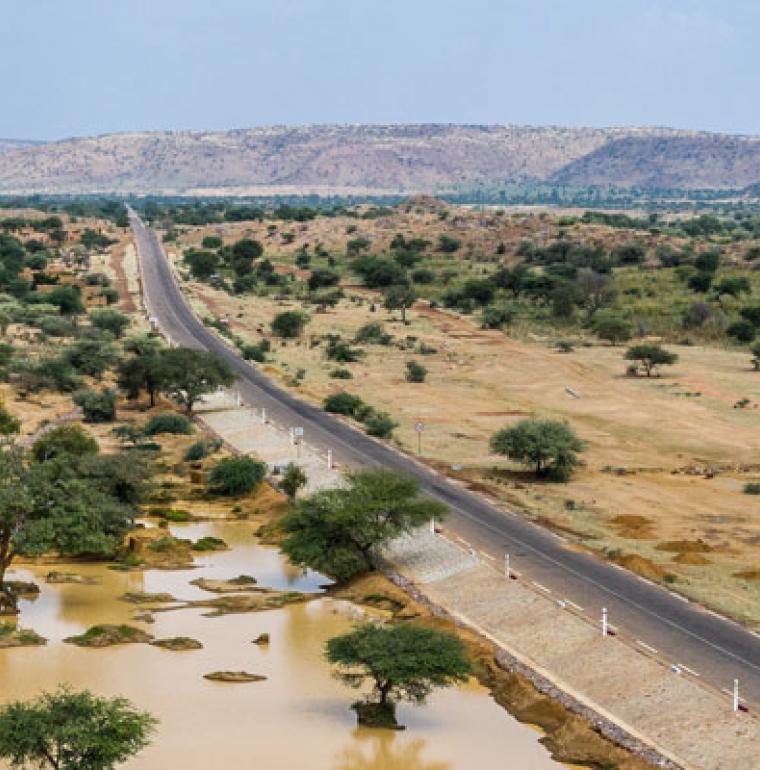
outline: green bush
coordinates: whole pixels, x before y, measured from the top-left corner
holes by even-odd
[[[385,331],[381,322],[373,322],[365,325],[358,329],[354,337],[354,342],[357,343],[386,345],[390,345],[393,339],[391,335]]]
[[[753,324],[747,320],[738,320],[730,325],[726,330],[726,333],[730,336],[734,338],[739,342],[746,343],[752,342],[756,335],[756,330]]]
[[[112,308],[100,308],[93,310],[90,314],[90,319],[93,326],[102,330],[111,332],[117,338],[121,337],[130,323],[129,318],[117,310]]]
[[[75,328],[71,322],[64,318],[57,316],[44,316],[39,322],[39,327],[42,333],[51,337],[66,337],[73,336],[75,332]]]
[[[515,313],[515,309],[507,305],[489,305],[482,310],[481,317],[481,327],[485,329],[499,329],[508,324],[514,319]]]
[[[327,359],[342,363],[357,362],[363,355],[364,351],[352,347],[340,338],[340,335],[330,334],[328,337],[328,342],[325,352]]]
[[[271,327],[274,334],[283,338],[296,338],[300,336],[309,320],[309,315],[300,311],[287,311],[277,315],[272,322]]]
[[[427,368],[413,360],[406,363],[406,370],[405,377],[406,381],[414,383],[423,383],[425,380],[428,372]]]
[[[353,378],[352,373],[348,369],[342,368],[337,368],[330,371],[329,375],[331,378],[348,380]]]
[[[749,482],[744,485],[743,490],[744,494],[756,495],[760,495],[760,483]]]
[[[209,449],[205,441],[199,441],[191,445],[184,454],[184,460],[188,462],[194,462],[199,461],[205,458],[209,455]]]
[[[266,361],[266,356],[260,345],[252,344],[244,344],[240,349],[242,357],[246,360],[251,360],[261,364]]]
[[[383,438],[390,438],[394,429],[398,425],[386,412],[372,412],[364,421],[366,431],[368,435]]]
[[[344,392],[333,394],[326,397],[324,401],[324,409],[328,412],[349,416],[355,416],[358,410],[363,404],[362,399],[358,396]]]
[[[94,390],[85,389],[75,392],[72,398],[75,404],[81,407],[83,411],[85,422],[94,423],[104,423],[111,422],[115,419],[116,413],[116,396],[114,392],[107,389],[98,391]]]
[[[266,464],[246,456],[234,456],[221,459],[211,468],[208,481],[208,489],[215,494],[229,496],[241,495],[253,491],[263,480],[267,471]]]
[[[224,540],[211,536],[206,536],[201,538],[192,545],[192,550],[197,551],[213,551],[224,550],[228,547]]]
[[[170,413],[153,416],[145,426],[143,431],[145,435],[152,436],[163,433],[190,435],[194,430],[192,422],[186,416]]]
[[[36,440],[32,447],[32,455],[37,462],[43,462],[66,455],[80,457],[89,454],[97,454],[99,450],[98,442],[78,424],[60,425],[46,433]]]

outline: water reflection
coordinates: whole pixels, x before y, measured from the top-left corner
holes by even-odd
[[[404,770],[451,770],[451,764],[444,761],[428,761],[422,755],[425,749],[425,742],[419,739],[403,742],[397,739],[396,733],[376,731],[370,732],[359,730],[353,732],[354,740],[341,751],[333,770],[386,770],[390,768],[404,768]]]

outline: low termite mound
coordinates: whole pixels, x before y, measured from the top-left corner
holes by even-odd
[[[612,523],[617,529],[617,534],[626,539],[634,539],[638,540],[654,538],[653,527],[653,521],[643,516],[632,514],[623,514],[617,516],[612,519]]]
[[[656,550],[675,553],[708,553],[713,551],[713,547],[701,540],[692,541],[688,540],[664,541],[656,546]]]
[[[644,557],[637,554],[621,554],[613,559],[614,562],[627,569],[649,580],[658,581],[665,579],[669,573],[664,569],[652,561]]]
[[[699,553],[691,552],[680,552],[671,560],[675,563],[692,566],[703,566],[712,564],[711,560],[707,559]]]
[[[760,581],[760,569],[746,569],[733,573],[733,577],[753,581]]]

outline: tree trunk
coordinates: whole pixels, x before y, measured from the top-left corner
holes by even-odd
[[[387,705],[389,696],[392,686],[392,681],[387,681],[378,687],[380,694],[380,699],[379,703],[382,705]]]
[[[3,552],[0,556],[0,616],[7,615],[14,615],[18,614],[18,605],[17,598],[14,593],[4,588],[4,580],[7,569],[10,565],[11,559],[4,548]]]

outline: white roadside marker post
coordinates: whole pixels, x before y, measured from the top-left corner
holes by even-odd
[[[236,407],[239,408],[241,407],[242,403],[241,395],[239,390],[237,391],[236,392]]]
[[[601,631],[603,637],[606,637],[608,632],[608,615],[607,608],[602,609]]]
[[[262,424],[266,424],[267,420],[266,415],[266,409],[262,407],[261,412],[261,422]]]
[[[327,468],[331,470],[333,466],[333,454],[332,449],[328,449],[327,452]]]
[[[510,555],[506,552],[504,557],[505,575],[508,581],[511,577]]]
[[[738,712],[739,708],[739,680],[735,678],[733,688],[732,703],[734,712]]]
[[[433,535],[437,534],[436,533],[435,526],[435,521],[434,517],[430,519],[430,533]]]

